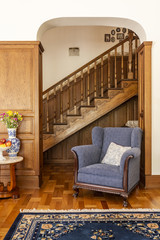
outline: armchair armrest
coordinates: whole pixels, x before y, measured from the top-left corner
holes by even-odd
[[[78,162],[78,168],[81,168],[95,163],[99,162],[101,152],[101,148],[97,147],[99,146],[93,145],[83,145],[81,146],[77,146],[72,148],[71,150],[76,153]]]
[[[132,148],[130,149],[125,152],[124,153],[122,156],[120,166],[120,172],[123,173],[124,169],[125,162],[128,157],[132,158],[136,159],[135,160],[140,158],[140,154],[141,152],[139,148]]]
[[[126,192],[132,191],[130,190],[139,182],[140,178],[140,152],[141,152],[139,148],[133,148],[125,152],[122,156],[120,167],[120,171],[123,176],[123,186]]]

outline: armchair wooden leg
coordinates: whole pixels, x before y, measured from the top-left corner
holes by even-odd
[[[75,192],[73,195],[74,198],[77,198],[79,193],[79,188],[75,185],[74,184],[73,189]]]

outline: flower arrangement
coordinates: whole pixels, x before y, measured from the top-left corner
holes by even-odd
[[[10,111],[8,111],[5,113],[0,114],[0,121],[4,123],[5,124],[7,128],[16,128],[18,127],[20,122],[23,120],[22,116],[23,115],[19,113],[15,111],[16,112]]]

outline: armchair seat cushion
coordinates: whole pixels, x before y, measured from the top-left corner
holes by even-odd
[[[97,163],[98,164],[93,164],[79,169],[78,172],[78,182],[82,182],[84,183],[100,185],[110,187],[119,188],[123,188],[123,177],[120,171],[120,167],[118,166],[111,165],[107,164]]]

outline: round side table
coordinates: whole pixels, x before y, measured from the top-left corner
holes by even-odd
[[[0,182],[0,198],[7,198],[12,197],[13,199],[17,199],[19,196],[19,190],[17,186],[16,188],[16,180],[15,169],[15,165],[20,162],[23,161],[23,157],[20,156],[14,157],[5,156],[6,159],[4,160],[0,160],[0,165],[10,165],[10,183],[9,181],[6,187],[5,187],[3,182]]]

